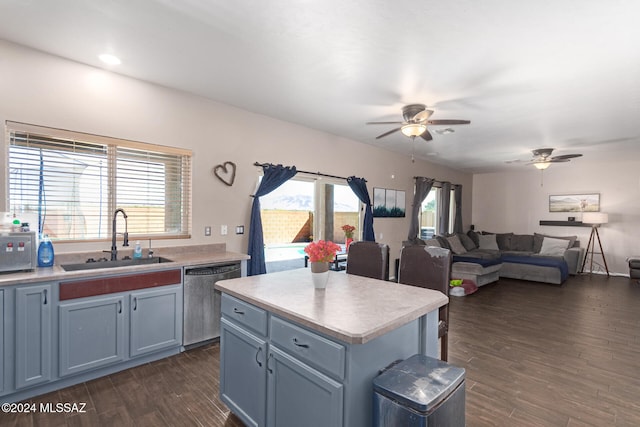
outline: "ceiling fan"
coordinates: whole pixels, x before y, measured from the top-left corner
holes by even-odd
[[[367,122],[367,124],[400,124],[401,126],[377,136],[376,139],[380,139],[396,132],[401,131],[405,136],[413,138],[419,136],[428,141],[433,139],[431,134],[427,129],[427,125],[451,125],[470,124],[469,120],[448,119],[428,120],[434,111],[429,109],[423,104],[412,104],[402,107],[402,115],[405,121]],[[454,131],[448,127],[449,131],[443,133],[448,133]]]
[[[534,165],[537,169],[542,170],[546,169],[553,163],[569,162],[573,158],[581,157],[583,154],[569,154],[550,157],[555,148],[544,148],[532,150],[533,158],[528,164]]]

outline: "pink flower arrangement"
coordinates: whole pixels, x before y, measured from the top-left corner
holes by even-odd
[[[353,233],[355,229],[355,227],[348,224],[346,224],[341,227],[345,234],[345,237],[348,238],[353,238]]]
[[[316,242],[312,242],[305,247],[304,250],[308,255],[311,262],[329,262],[333,261],[337,252],[341,250],[340,246],[330,241],[320,240]]]

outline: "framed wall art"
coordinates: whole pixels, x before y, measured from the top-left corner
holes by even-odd
[[[401,190],[396,190],[380,188],[374,188],[373,193],[373,217],[405,217],[406,208],[405,207],[405,192]]]
[[[598,212],[600,209],[600,193],[593,193],[591,194],[582,194],[560,195],[549,195],[549,212]]]

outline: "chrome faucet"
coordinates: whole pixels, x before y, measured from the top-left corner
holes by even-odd
[[[119,208],[114,211],[112,226],[112,236],[111,257],[111,261],[117,261],[117,254],[116,237],[117,233],[116,228],[116,221],[118,213],[122,213],[125,220],[125,231],[123,234],[123,246],[125,247],[129,246],[128,239],[128,230],[127,215],[123,209]]]

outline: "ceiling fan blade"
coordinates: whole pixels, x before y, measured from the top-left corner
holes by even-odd
[[[568,154],[564,155],[561,155],[552,157],[551,159],[554,160],[561,160],[575,158],[580,157],[583,155],[581,154]]]
[[[547,162],[552,163],[568,162],[571,160],[567,159],[561,159],[554,158],[546,160]]]
[[[419,112],[413,116],[412,121],[417,122],[421,122],[425,121],[433,114],[433,110],[426,110],[426,109],[420,112]]]
[[[454,125],[468,124],[472,123],[468,120],[446,119],[439,119],[437,120],[429,120],[426,122],[430,125]]]
[[[379,139],[389,135],[398,131],[402,129],[401,128],[398,128],[391,130],[380,135],[375,138],[375,139]]]
[[[431,141],[433,139],[431,133],[427,130],[425,130],[420,136],[426,141]]]
[[[397,121],[385,121],[383,122],[366,122],[367,125],[374,124],[401,124],[405,122]]]

